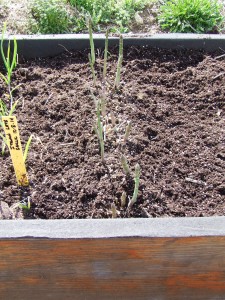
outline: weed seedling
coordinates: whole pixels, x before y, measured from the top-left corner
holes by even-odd
[[[30,197],[27,198],[27,203],[24,202],[26,201],[22,201],[18,203],[18,205],[21,209],[28,210],[26,211],[30,210],[31,206]]]

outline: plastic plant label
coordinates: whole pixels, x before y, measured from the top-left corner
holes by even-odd
[[[20,186],[28,186],[29,184],[26,168],[23,157],[23,152],[21,144],[18,126],[16,117],[14,116],[2,116],[3,127],[5,132],[6,138],[10,152],[11,157],[17,181]]]

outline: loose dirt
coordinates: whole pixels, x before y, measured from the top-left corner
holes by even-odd
[[[27,167],[31,185],[29,190],[20,190],[17,185],[9,153],[0,157],[0,200],[11,206],[30,194],[31,210],[26,214],[26,218],[60,219],[65,218],[112,218],[111,206],[115,202],[117,218],[130,217],[172,217],[225,215],[225,185],[224,174],[225,160],[224,137],[225,67],[225,58],[216,58],[222,53],[206,53],[202,51],[182,50],[163,50],[144,47],[125,49],[121,79],[121,88],[117,91],[113,91],[118,49],[112,50],[108,65],[107,80],[105,89],[107,114],[104,119],[105,131],[105,164],[101,161],[98,140],[94,130],[96,120],[95,105],[95,97],[102,93],[101,82],[103,60],[100,52],[95,67],[98,80],[97,88],[94,87],[87,56],[88,51],[72,53],[67,52],[57,57],[20,62],[13,76],[13,85],[22,84],[14,94],[15,100],[20,98],[16,113],[20,128],[23,146],[30,135],[34,135],[27,162]],[[133,193],[134,184],[133,175],[136,162],[141,165],[140,187],[137,201],[131,209],[127,209],[128,202]],[[123,153],[127,159],[131,170],[131,176],[126,178],[121,165],[120,158]],[[132,121],[132,127],[128,142],[123,141],[127,121]],[[127,192],[125,208],[121,204],[121,194]],[[1,81],[0,92],[3,98],[6,91]]]

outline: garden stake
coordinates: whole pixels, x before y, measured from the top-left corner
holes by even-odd
[[[17,181],[20,187],[21,186],[28,186],[29,184],[26,168],[24,161],[23,153],[21,144],[19,131],[16,117],[14,116],[4,116],[2,117],[4,132],[5,130],[6,141],[7,139],[7,144],[9,147],[10,152],[13,165]]]
[[[12,116],[13,113],[16,108],[18,101],[18,100],[15,102],[10,110],[11,111],[8,111],[6,106],[3,100],[0,99],[0,126],[3,127],[3,122],[1,120],[3,116]],[[7,144],[7,141],[5,137],[1,134],[0,133],[0,137],[1,137],[3,141],[2,142],[2,150],[1,154],[4,155],[5,151],[5,148]]]
[[[139,186],[140,178],[140,165],[138,164],[136,164],[135,169],[135,176],[134,180],[135,184],[134,190],[132,198],[129,202],[128,204],[128,208],[131,208],[133,205],[137,200]]]

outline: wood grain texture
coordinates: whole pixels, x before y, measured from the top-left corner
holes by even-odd
[[[35,239],[0,240],[0,299],[14,300],[75,299],[133,299],[176,300],[185,299],[189,300],[194,299],[214,300],[225,299],[225,237],[196,237],[192,238],[133,238],[61,240]]]

